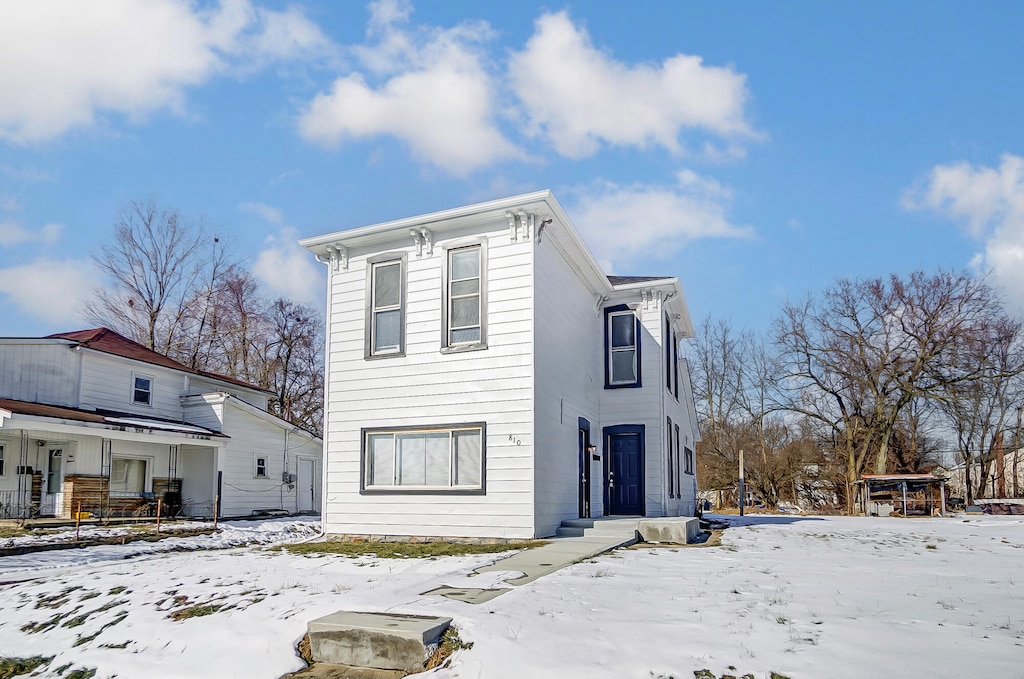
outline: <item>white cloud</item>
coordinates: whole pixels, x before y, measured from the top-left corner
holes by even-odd
[[[0,222],[0,247],[11,247],[26,243],[34,243],[53,244],[57,242],[60,236],[63,225],[59,224],[47,224],[37,230],[31,230],[14,221]]]
[[[679,135],[688,127],[731,139],[757,136],[745,118],[744,108],[748,95],[745,76],[728,67],[705,66],[700,56],[677,54],[658,64],[626,65],[593,46],[587,31],[574,25],[566,12],[542,15],[536,22],[536,30],[523,51],[513,54],[508,68],[512,87],[522,103],[531,135],[546,137],[559,153],[570,158],[586,157],[597,152],[602,144],[647,147],[655,144],[680,153]],[[727,146],[726,154],[737,154]]]
[[[753,236],[753,229],[732,224],[727,216],[732,191],[717,182],[700,176],[688,169],[677,173],[677,183],[673,186],[630,185],[624,186],[607,183],[577,192],[570,210],[575,222],[595,256],[608,272],[620,272],[642,259],[671,259],[690,241],[701,238],[747,238]]]
[[[297,242],[297,232],[290,228],[283,228],[278,235],[268,237],[263,250],[258,254],[252,271],[272,294],[282,296],[299,303],[308,304],[316,302],[322,293],[324,284],[321,268]]]
[[[22,1],[5,4],[0,29],[0,138],[24,144],[55,138],[73,129],[90,126],[105,113],[119,113],[135,121],[157,110],[184,111],[187,90],[231,69],[247,70],[274,60],[297,58],[327,49],[330,41],[296,9],[277,12],[256,8],[247,0],[224,0],[213,9],[202,9],[185,0],[110,0],[87,4],[76,0]]]
[[[25,314],[57,325],[73,325],[82,322],[82,312],[86,301],[100,284],[101,277],[90,260],[64,259],[41,259],[23,265],[0,269],[0,293]]]
[[[1024,157],[1004,153],[997,168],[962,162],[936,166],[920,182],[903,193],[902,203],[905,208],[931,211],[958,223],[965,232],[979,243],[982,249],[971,258],[969,264],[979,271],[991,271],[1006,290],[1008,301],[1015,306],[1024,306]]]
[[[259,202],[248,202],[240,205],[239,209],[248,213],[257,215],[269,223],[278,226],[284,226],[284,219],[282,211],[275,207]]]
[[[383,1],[371,5],[371,19],[368,31],[368,44],[352,50],[373,81],[358,71],[336,79],[329,91],[314,98],[298,120],[299,131],[305,139],[333,148],[345,140],[391,135],[407,143],[414,157],[459,176],[502,159],[523,157],[523,153],[502,134],[495,121],[495,88],[480,44],[493,36],[490,28],[485,22],[467,22],[450,29],[409,29],[404,25],[411,13],[408,3]]]

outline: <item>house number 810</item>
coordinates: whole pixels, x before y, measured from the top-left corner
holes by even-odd
[[[515,445],[520,446],[521,444],[521,440],[516,438],[512,435],[509,435],[509,442],[514,442]]]

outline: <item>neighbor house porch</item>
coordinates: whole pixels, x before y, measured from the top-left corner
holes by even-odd
[[[44,516],[69,519],[78,514],[95,517],[154,516],[158,511],[165,516],[213,516],[218,479],[218,454],[227,438],[222,434],[188,424],[130,416],[117,413],[90,411],[0,399],[0,518],[28,518]]]

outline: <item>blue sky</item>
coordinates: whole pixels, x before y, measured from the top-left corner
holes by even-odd
[[[82,302],[101,281],[90,260],[128,201],[150,199],[204,221],[233,244],[268,292],[321,306],[324,271],[296,243],[296,239],[545,188],[551,188],[610,273],[679,276],[696,323],[709,313],[763,331],[783,301],[819,291],[839,276],[873,276],[944,267],[990,272],[1015,312],[1024,306],[1024,4],[1017,2],[746,2],[582,2],[561,4],[385,1],[376,3],[143,0],[95,2],[0,2],[0,336],[37,335],[83,327]]]

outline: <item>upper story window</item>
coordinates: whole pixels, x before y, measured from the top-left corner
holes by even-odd
[[[486,307],[485,250],[483,244],[447,249],[447,260],[445,290],[445,325],[443,346],[448,349],[481,348],[486,345]]]
[[[678,334],[674,333],[672,335],[672,359],[674,380],[673,391],[674,397],[678,402],[679,396],[679,363],[680,363],[678,355],[679,339]]]
[[[0,444],[0,476],[5,476],[5,465],[4,450],[4,446]]]
[[[404,292],[404,259],[394,257],[377,261],[371,261],[369,265],[368,283],[366,356],[395,356],[404,354],[405,297]]]
[[[672,336],[670,320],[667,311],[663,315],[663,337],[665,356],[665,381],[667,390],[672,393],[672,349],[671,342]]]
[[[685,450],[685,473],[690,475],[694,474],[694,453],[688,446]]]
[[[624,306],[606,309],[605,343],[606,347],[606,388],[629,387],[641,387],[640,362],[639,321],[632,310]]]
[[[264,456],[255,456],[255,465],[254,476],[257,478],[268,478],[268,471],[267,458]]]
[[[364,467],[363,490],[404,491],[483,491],[484,449],[484,426],[481,422],[447,427],[430,427],[401,429],[363,430]]]
[[[152,406],[152,387],[153,381],[151,377],[143,375],[133,374],[132,403],[136,405]]]

